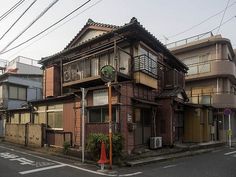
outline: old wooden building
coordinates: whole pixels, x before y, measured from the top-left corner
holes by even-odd
[[[115,80],[112,84],[112,108],[113,132],[120,132],[125,139],[124,150],[129,153],[135,148],[141,146],[148,144],[150,137],[155,137],[159,136],[163,137],[163,144],[170,145],[174,143],[176,134],[172,131],[175,127],[174,121],[174,115],[180,114],[182,106],[187,99],[184,89],[184,80],[187,67],[180,61],[160,42],[138,22],[136,18],[132,18],[130,22],[122,26],[117,26],[99,23],[97,23],[89,19],[85,25],[79,32],[63,50],[51,56],[42,58],[40,62],[43,66],[44,70],[44,100],[32,102],[34,109],[34,123],[45,123],[47,126],[47,143],[61,146],[64,141],[69,139],[74,146],[81,146],[81,88],[85,88],[86,92],[85,103],[86,110],[85,115],[85,132],[87,137],[89,133],[96,132],[108,133],[108,96],[107,85],[101,80],[100,73],[100,69],[106,65],[112,65],[115,69]],[[177,136],[182,136],[180,132]],[[172,111],[173,115],[169,115]]]

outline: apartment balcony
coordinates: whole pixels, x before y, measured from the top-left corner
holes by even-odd
[[[145,55],[140,55],[134,58],[134,60],[135,67],[134,68],[134,79],[136,83],[145,85],[155,89],[159,88],[158,87],[158,79],[157,81],[158,75],[158,70],[159,70],[157,61],[156,61]]]
[[[186,76],[186,81],[198,80],[208,78],[212,78],[220,76],[222,77],[223,76],[228,77],[234,82],[232,83],[236,83],[236,67],[234,63],[228,60],[211,60],[213,61],[209,61],[195,64],[188,65],[189,69],[188,73]]]
[[[212,95],[212,101],[213,99],[212,105],[213,107],[218,108],[236,108],[236,95],[232,93],[218,93],[220,94],[216,94]]]
[[[96,86],[100,85],[104,85],[104,82],[101,80],[100,71],[103,66],[108,64],[107,62],[103,63],[97,59],[98,60],[91,60],[88,59],[84,60],[76,60],[72,62],[66,63],[63,66],[63,87],[71,87],[75,88],[86,87]],[[129,66],[125,67],[117,66],[117,80],[119,81],[130,80]]]
[[[234,93],[226,92],[220,92],[218,93],[211,93],[207,95],[202,95],[190,96],[189,98],[189,102],[192,103],[197,104],[201,104],[205,105],[212,106],[215,108],[236,108],[236,95]]]

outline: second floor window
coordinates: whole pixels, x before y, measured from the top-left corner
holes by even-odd
[[[11,86],[9,86],[9,98],[11,99],[22,100],[26,100],[27,98],[27,89],[23,87]]]
[[[182,61],[189,67],[188,74],[189,75],[191,75],[203,73],[210,72],[210,61],[209,63],[210,58],[210,54],[205,54],[203,55],[195,56],[187,58],[186,58]]]
[[[114,58],[114,52],[112,51],[107,51],[106,53],[98,54],[91,57],[86,58],[82,59],[78,59],[72,62],[64,64],[63,67],[63,78],[64,82],[69,82],[73,81],[86,79],[86,78],[98,76],[102,67],[106,65],[110,65],[116,68],[116,62]],[[130,56],[124,52],[118,50],[117,55],[117,68],[118,72],[120,72],[124,74],[129,74],[129,70]],[[123,49],[128,52],[131,49],[127,48]]]

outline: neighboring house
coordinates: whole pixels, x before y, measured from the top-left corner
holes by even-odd
[[[30,122],[30,115],[28,112],[28,116],[24,117],[19,117],[15,119],[10,119],[12,110],[21,109],[28,106],[28,101],[35,100],[42,100],[42,71],[37,63],[37,61],[35,60],[23,57],[17,57],[17,58],[6,64],[6,66],[2,67],[2,73],[0,76],[0,136],[4,136],[5,130],[5,122],[8,117],[8,122],[15,123],[25,123]]]
[[[135,148],[148,144],[150,137],[163,135],[163,143],[171,146],[174,142],[174,117],[169,112],[175,113],[174,108],[169,105],[173,103],[177,107],[181,107],[187,99],[184,89],[184,78],[188,68],[180,61],[133,17],[130,22],[122,26],[109,25],[95,22],[90,19],[64,50],[51,56],[43,58],[39,63],[43,65],[44,71],[44,100],[31,102],[34,108],[34,123],[47,123],[47,143],[53,145],[62,146],[63,142],[70,140],[74,146],[81,146],[81,87],[85,88],[86,92],[86,137],[91,133],[103,133],[108,134],[108,90],[106,84],[101,80],[100,73],[100,69],[105,65],[111,65],[117,70],[114,84],[112,86],[112,114],[113,124],[112,128],[114,133],[120,132],[124,138],[124,150],[129,153]],[[168,105],[168,109],[164,108]]]
[[[213,135],[213,139],[217,140],[226,141],[228,137],[226,132],[229,128],[228,121],[228,116],[223,114],[226,108],[230,108],[232,112],[231,115],[231,126],[234,140],[236,137],[236,116],[235,112],[236,104],[236,63],[235,52],[232,47],[230,40],[224,38],[220,35],[215,36],[210,33],[206,33],[166,45],[176,57],[186,64],[189,68],[186,78],[186,85],[185,89],[191,103],[213,106],[213,120],[209,123],[211,128],[211,132]]]

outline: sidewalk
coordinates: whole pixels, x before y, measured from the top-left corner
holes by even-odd
[[[225,143],[219,142],[207,142],[209,143],[191,144],[179,144],[177,145],[173,148],[165,148],[154,150],[147,150],[142,153],[135,155],[134,156],[127,159],[126,164],[129,166],[135,166],[142,165],[150,163],[166,161],[169,160],[184,157],[191,156],[195,155],[212,151],[217,148],[221,147],[221,146],[225,145]]]
[[[147,164],[156,162],[160,162],[182,157],[191,156],[203,153],[209,152],[224,145],[225,145],[225,143],[219,142],[207,142],[209,143],[191,144],[180,144],[176,145],[172,148],[168,148],[168,147],[155,150],[145,149],[140,149],[136,151],[131,155],[125,158],[122,164],[122,166],[130,166],[130,167]],[[2,141],[5,145],[6,144],[22,148],[40,153],[47,154],[59,157],[76,161],[81,162],[81,152],[76,149],[70,148],[70,150],[68,154],[63,154],[63,149],[61,148],[57,148],[47,147],[41,148],[25,147],[25,146],[7,142]],[[85,159],[85,163],[94,165],[98,165],[96,162]],[[1,143],[1,138],[0,141]]]

